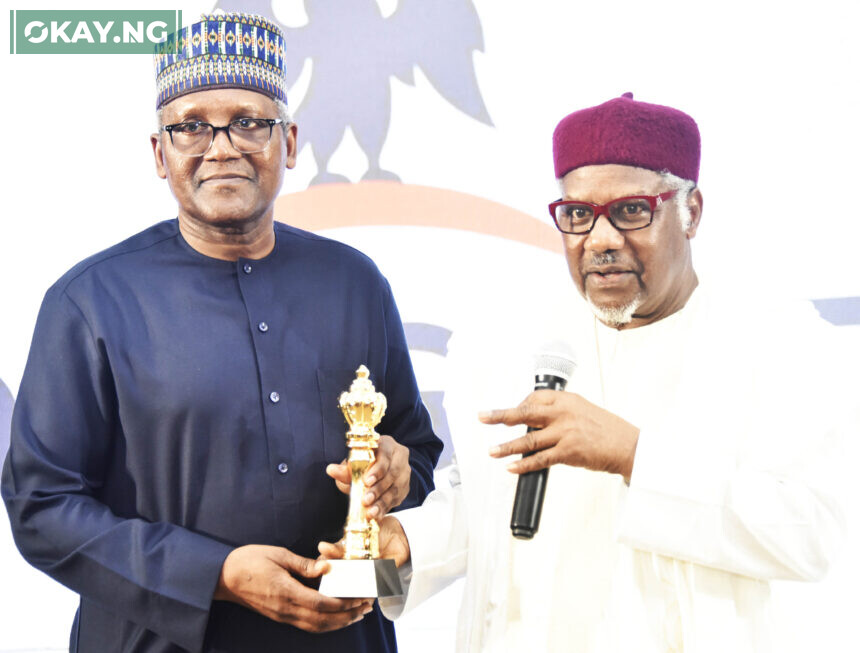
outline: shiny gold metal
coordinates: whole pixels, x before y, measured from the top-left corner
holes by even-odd
[[[374,430],[384,415],[387,405],[386,396],[376,391],[369,377],[369,369],[361,364],[348,392],[341,393],[339,405],[349,426],[346,436],[349,450],[348,464],[351,474],[349,507],[344,540],[345,560],[379,559],[379,528],[375,519],[369,518],[363,500],[365,489],[363,475],[376,459],[375,451],[378,447],[379,434]]]
[[[344,560],[329,560],[330,571],[322,577],[319,591],[323,594],[342,598],[355,597],[360,598],[402,596],[402,585],[393,559],[379,559],[379,526],[375,519],[369,518],[363,502],[365,490],[363,475],[376,459],[375,451],[378,447],[379,435],[375,430],[386,410],[387,402],[383,393],[377,393],[370,379],[368,368],[361,364],[348,392],[341,393],[339,405],[349,425],[346,435],[349,454],[347,462],[351,475],[348,516],[343,538]]]

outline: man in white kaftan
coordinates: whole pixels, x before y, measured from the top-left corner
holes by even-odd
[[[595,314],[586,316],[563,297],[549,336],[562,337],[574,346],[579,364],[566,392],[538,391],[515,408],[482,414],[484,424],[528,424],[539,431],[493,448],[492,457],[537,451],[504,470],[487,455],[481,433],[454,434],[458,463],[451,486],[432,493],[422,506],[382,520],[383,553],[397,558],[409,590],[403,598],[381,601],[386,616],[397,618],[465,572],[466,586],[458,624],[458,651],[580,651],[592,653],[759,652],[770,650],[769,580],[821,578],[838,550],[844,528],[840,498],[838,398],[827,376],[827,329],[810,305],[778,308],[721,294],[693,271],[689,245],[701,218],[702,198],[696,186],[699,156],[698,129],[686,114],[624,97],[568,116],[555,132],[555,160],[565,199],[550,209],[563,236],[571,276]],[[534,540],[513,540],[508,529],[517,474],[552,464],[540,528]],[[447,389],[449,416],[459,424],[458,413],[508,397],[504,382],[527,377],[528,368],[505,359],[483,379],[471,378]],[[459,351],[453,339],[449,357],[478,353]],[[666,147],[651,147],[653,139],[668,139]],[[489,337],[484,346],[506,351]]]

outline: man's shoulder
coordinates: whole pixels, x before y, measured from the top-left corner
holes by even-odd
[[[112,272],[122,264],[124,257],[150,249],[162,242],[177,237],[178,229],[175,219],[160,222],[120,242],[84,259],[70,269],[54,284],[53,288],[63,291],[67,289],[74,281],[106,266],[110,267]]]
[[[335,265],[340,268],[346,268],[352,272],[369,274],[381,278],[381,274],[375,263],[370,257],[359,250],[345,243],[275,221],[275,229],[278,235],[279,247],[291,248],[295,247],[301,250],[308,258],[328,266]]]
[[[729,284],[718,284],[709,282],[699,285],[692,298],[697,301],[695,312],[698,323],[725,330],[738,330],[752,334],[767,333],[772,339],[784,336],[794,338],[798,333],[831,327],[820,315],[811,301],[803,300],[786,293],[771,292]]]

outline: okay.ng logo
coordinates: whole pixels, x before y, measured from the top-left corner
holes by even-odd
[[[10,54],[128,53],[153,53],[156,45],[181,27],[181,11],[165,10],[10,10]]]

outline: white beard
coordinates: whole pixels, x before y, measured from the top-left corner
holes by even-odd
[[[592,311],[599,320],[608,326],[617,328],[630,323],[635,312],[641,305],[644,300],[644,293],[641,291],[627,304],[620,306],[615,306],[609,307],[596,305],[591,299],[587,297],[587,301]]]

